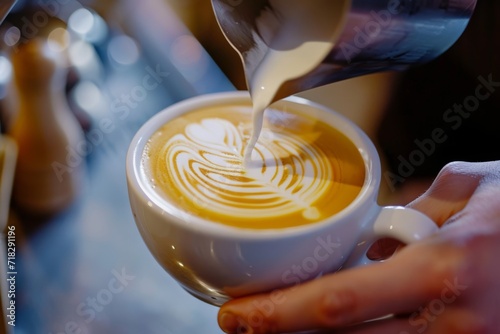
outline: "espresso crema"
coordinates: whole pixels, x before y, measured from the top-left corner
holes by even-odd
[[[150,187],[166,200],[185,212],[216,222],[243,228],[263,229],[284,228],[317,222],[338,212],[351,203],[359,193],[365,178],[364,163],[356,147],[343,134],[322,122],[305,116],[270,108],[266,110],[266,116],[261,134],[249,161],[244,160],[245,149],[252,133],[252,105],[232,105],[201,109],[183,115],[170,121],[159,129],[149,140],[144,151],[142,169]]]

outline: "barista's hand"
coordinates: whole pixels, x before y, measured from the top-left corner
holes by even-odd
[[[487,333],[500,333],[500,318],[498,314],[500,289],[500,161],[485,163],[452,163],[444,168],[426,193],[409,205],[427,214],[442,227],[437,234],[423,241],[407,246],[388,261],[378,264],[344,271],[272,294],[262,294],[234,300],[223,305],[219,313],[219,323],[222,329],[229,333],[285,333],[312,330],[339,333],[393,333],[397,334],[430,333],[434,334]],[[384,316],[397,313],[395,317],[345,328],[349,325]]]

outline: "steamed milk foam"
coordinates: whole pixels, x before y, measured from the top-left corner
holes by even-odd
[[[239,105],[225,105],[204,108],[187,113],[168,122],[151,137],[144,152],[142,168],[145,176],[156,193],[183,211],[212,221],[239,227],[259,229],[282,228],[313,223],[335,214],[350,204],[358,194],[363,183],[365,173],[363,161],[355,145],[341,133],[322,122],[296,112],[288,106],[285,111],[272,108],[267,109],[261,135],[255,147],[250,166],[244,165],[244,152],[252,130],[252,106],[248,103]]]

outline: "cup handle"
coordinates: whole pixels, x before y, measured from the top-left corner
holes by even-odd
[[[400,206],[387,206],[381,208],[371,227],[366,230],[358,241],[356,248],[342,267],[344,269],[380,262],[371,260],[367,257],[367,253],[371,246],[378,240],[385,238],[393,238],[407,244],[413,243],[423,239],[433,234],[438,231],[438,226],[428,217],[424,214],[416,210]]]

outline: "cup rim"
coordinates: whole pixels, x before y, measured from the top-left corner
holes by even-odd
[[[135,134],[129,145],[126,158],[126,175],[129,192],[129,196],[133,196],[130,192],[135,192],[134,196],[147,205],[158,214],[162,215],[169,214],[169,224],[176,224],[185,229],[189,229],[199,233],[217,235],[232,238],[259,239],[266,238],[287,237],[312,233],[332,225],[353,213],[359,206],[375,197],[379,190],[381,175],[381,167],[378,153],[373,143],[363,130],[348,118],[330,108],[323,105],[298,96],[291,96],[276,103],[290,103],[307,106],[319,110],[320,114],[333,120],[328,122],[344,134],[349,131],[348,137],[356,146],[365,164],[365,179],[360,192],[350,204],[339,212],[320,221],[309,224],[291,227],[270,229],[256,229],[236,227],[219,223],[188,213],[165,200],[142,182],[140,167],[144,147],[153,133],[169,120],[187,112],[203,107],[241,102],[242,100],[251,101],[249,91],[226,91],[195,96],[173,104],[160,111],[144,123]]]

